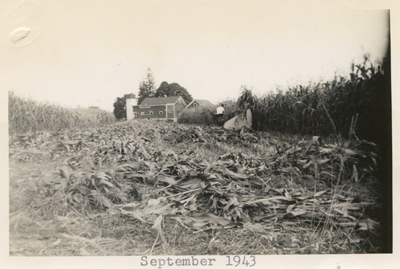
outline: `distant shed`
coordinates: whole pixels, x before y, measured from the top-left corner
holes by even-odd
[[[196,108],[201,106],[206,107],[211,107],[209,108],[216,106],[210,102],[211,101],[200,99],[195,99],[189,103],[186,107],[186,109],[192,108]]]

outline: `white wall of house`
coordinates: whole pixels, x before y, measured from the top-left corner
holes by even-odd
[[[138,99],[134,98],[130,99],[126,99],[126,110],[127,116],[126,114],[127,120],[130,120],[134,118],[133,108],[132,107],[137,105],[138,101]]]

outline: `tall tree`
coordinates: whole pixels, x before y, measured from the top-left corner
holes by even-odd
[[[165,81],[161,83],[161,84],[157,90],[154,95],[156,97],[178,96],[182,96],[186,103],[190,103],[193,99],[191,95],[187,90],[187,89],[181,86],[177,83],[173,83],[169,84]]]
[[[117,120],[118,119],[126,119],[126,99],[136,98],[135,94],[131,93],[129,94],[124,94],[124,96],[122,97],[117,97],[117,99],[114,103],[114,108],[113,113]]]
[[[164,81],[164,82],[161,83],[154,96],[157,97],[164,97],[171,96],[171,90],[168,83]]]
[[[154,95],[155,91],[155,83],[156,83],[152,72],[150,68],[149,69],[148,67],[147,72],[145,79],[141,82],[140,83],[139,87],[138,100],[139,105],[146,97],[150,97]]]

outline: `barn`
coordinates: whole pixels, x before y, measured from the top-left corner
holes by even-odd
[[[138,119],[160,119],[177,121],[178,115],[187,105],[183,98],[180,96],[171,96],[169,97],[148,97],[143,100],[139,105],[135,105],[127,106],[127,111],[130,110],[134,113],[127,113],[127,115],[133,115],[127,118],[129,120],[133,118]]]

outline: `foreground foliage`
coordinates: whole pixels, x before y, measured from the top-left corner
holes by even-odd
[[[38,241],[50,238],[49,246],[40,248],[36,251],[14,249],[13,255],[133,255],[156,254],[259,254],[310,253],[360,253],[380,251],[380,224],[374,213],[380,209],[378,198],[379,184],[373,176],[377,158],[375,144],[359,140],[337,144],[326,144],[317,137],[305,140],[277,138],[265,133],[254,133],[247,130],[227,131],[217,127],[202,128],[163,122],[136,122],[120,123],[101,128],[39,133],[32,135],[10,137],[10,165],[17,170],[19,164],[37,166],[40,159],[47,164],[58,162],[59,166],[39,171],[34,175],[28,170],[24,176],[21,171],[11,170],[10,195],[10,230],[16,237],[14,244],[24,241],[17,237],[20,232],[38,229],[28,223],[39,223]]]

